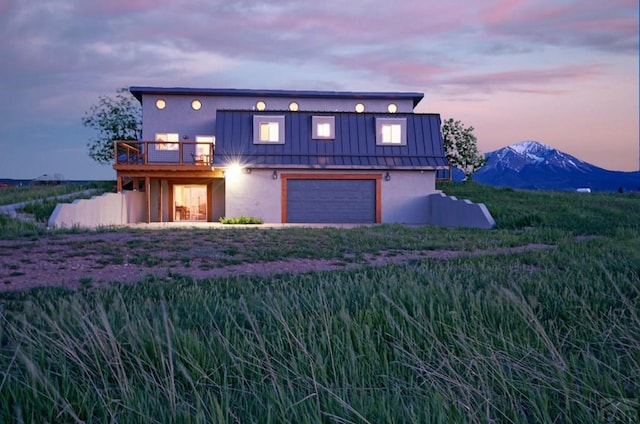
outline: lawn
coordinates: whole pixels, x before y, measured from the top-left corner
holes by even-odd
[[[220,230],[191,233],[187,230],[158,231],[143,239],[133,232],[129,247],[166,250],[204,240],[199,255],[212,257],[211,267],[226,266],[223,260],[246,266],[293,259],[332,259],[343,263],[383,252],[431,251],[488,252],[444,258],[423,258],[330,271],[274,272],[268,275],[233,275],[201,279],[175,274],[171,280],[140,276],[140,282],[74,289],[46,288],[0,294],[0,422],[161,422],[278,423],[333,422],[337,423],[466,422],[635,422],[639,420],[640,366],[640,195],[528,192],[485,187],[474,184],[448,184],[441,187],[449,194],[485,203],[499,225],[492,231],[385,225],[350,229]],[[30,243],[36,240],[54,241],[67,233],[13,227],[8,237]],[[509,253],[489,254],[492,249],[527,246],[534,243],[552,246],[547,249],[522,249]],[[152,256],[151,266],[170,266]],[[118,246],[108,245],[103,250],[116,254]],[[114,230],[102,230],[105,239]]]

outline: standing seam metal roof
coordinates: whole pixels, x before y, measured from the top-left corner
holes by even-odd
[[[435,169],[448,166],[440,130],[441,121],[439,114],[393,114],[338,112],[306,112],[272,111],[266,112],[218,110],[216,124],[216,153],[214,159],[214,165],[224,166],[233,161],[239,161],[249,166],[260,167],[319,168],[374,168],[378,169],[409,168]],[[253,115],[266,116],[285,116],[285,144],[253,144],[253,119]],[[375,119],[377,118],[406,118],[407,144],[402,146],[381,146],[376,144],[376,126]],[[335,138],[328,140],[312,139],[312,116],[335,116]]]

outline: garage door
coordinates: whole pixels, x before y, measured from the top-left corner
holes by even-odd
[[[294,223],[375,223],[376,215],[376,181],[372,179],[351,179],[347,180],[333,179],[297,179],[289,178],[287,182],[287,222]]]

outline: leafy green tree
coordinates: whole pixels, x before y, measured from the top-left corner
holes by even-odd
[[[142,113],[140,104],[130,93],[127,88],[120,88],[115,96],[100,96],[97,104],[91,106],[82,119],[82,124],[86,127],[96,130],[97,134],[87,145],[89,149],[89,156],[99,163],[104,164],[112,163],[114,158],[114,140],[137,140],[141,137],[142,121]]]
[[[471,179],[472,174],[486,163],[484,156],[478,151],[477,144],[477,138],[473,133],[474,127],[465,127],[461,121],[450,118],[443,122],[442,127],[442,133],[445,151],[448,159],[451,165],[458,168],[464,172],[467,180]]]

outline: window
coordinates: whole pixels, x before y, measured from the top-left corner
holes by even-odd
[[[260,137],[259,141],[264,142],[277,142],[279,139],[279,126],[277,122],[261,122],[260,125]]]
[[[212,151],[215,147],[215,136],[207,135],[196,135],[195,140],[197,144],[195,149],[196,155],[202,158],[211,154]],[[210,159],[206,161],[208,162],[212,158],[203,158],[206,159]]]
[[[155,144],[155,150],[179,150],[179,143],[178,145],[179,137],[179,133],[158,133],[155,138],[156,142],[160,142]]]
[[[406,118],[376,118],[376,136],[378,145],[406,145]]]
[[[254,144],[284,144],[285,140],[284,127],[284,116],[261,116],[255,115],[253,123],[254,137]]]
[[[312,139],[335,139],[335,116],[312,116]]]

